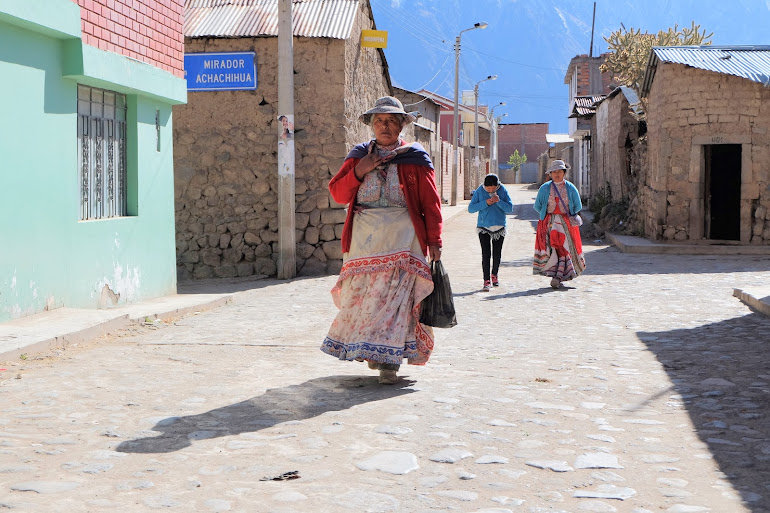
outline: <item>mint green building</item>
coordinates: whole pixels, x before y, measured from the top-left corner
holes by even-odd
[[[176,279],[171,105],[186,103],[186,81],[149,64],[95,48],[82,42],[80,6],[69,0],[0,0],[0,155],[0,322],[60,307],[104,308],[176,293]]]

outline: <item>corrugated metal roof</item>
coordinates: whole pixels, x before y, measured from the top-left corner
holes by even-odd
[[[639,114],[643,113],[643,110],[641,102],[636,92],[632,88],[625,86],[619,86],[611,91],[607,96],[605,100],[612,98],[617,95],[622,93],[625,97],[631,108],[635,114]]]
[[[596,110],[596,103],[604,99],[607,95],[592,95],[590,96],[576,96],[574,99],[574,104],[572,112],[568,117],[570,118],[591,115],[595,114]]]
[[[642,88],[643,97],[649,92],[658,62],[666,62],[677,63],[700,69],[738,76],[763,84],[770,88],[770,46],[705,46],[654,47],[651,51]]]
[[[277,36],[278,24],[278,0],[185,0],[184,37],[244,37]],[[338,39],[346,39],[350,37],[353,24],[360,0],[292,0],[292,12],[294,35],[305,37],[324,37]]]

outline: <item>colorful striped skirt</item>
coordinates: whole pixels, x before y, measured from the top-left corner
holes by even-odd
[[[536,233],[535,251],[533,265],[533,274],[555,278],[561,281],[568,281],[578,276],[585,270],[586,266],[582,248],[582,242],[578,226],[570,224],[569,218],[557,212],[546,215],[545,219],[539,221],[537,226]]]

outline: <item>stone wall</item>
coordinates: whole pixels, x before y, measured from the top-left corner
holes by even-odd
[[[258,89],[252,91],[190,92],[187,105],[174,108],[177,264],[179,280],[257,275],[275,276],[278,251],[277,140],[278,134],[277,37],[262,38],[186,39],[186,52],[256,51],[258,67]],[[349,40],[321,38],[294,38],[295,122],[295,214],[297,270],[300,276],[339,272],[342,260],[340,237],[346,213],[345,205],[335,204],[328,191],[328,183],[338,170],[351,147],[371,137],[369,129],[358,121],[358,116],[373,105],[376,98],[389,94],[380,54],[376,49],[360,48],[358,36],[362,28],[372,28],[369,16],[362,4]]]
[[[742,243],[770,244],[770,168],[767,164],[770,160],[770,90],[755,82],[735,76],[691,68],[678,64],[660,63],[648,97],[648,144],[647,167],[643,184],[639,190],[645,237],[667,240],[699,240],[704,238],[704,169],[703,146],[713,144],[742,144],[740,219]]]
[[[592,159],[590,183],[590,196],[611,193],[611,200],[616,201],[635,196],[637,188],[636,179],[637,175],[631,167],[631,155],[639,137],[639,121],[631,114],[628,99],[618,88],[616,93],[599,103],[594,120],[595,126],[592,135]]]

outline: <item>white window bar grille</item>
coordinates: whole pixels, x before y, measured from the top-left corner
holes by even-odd
[[[115,92],[79,85],[78,92],[78,168],[80,195],[80,220],[101,219],[127,215],[126,115],[127,111],[126,96]]]

